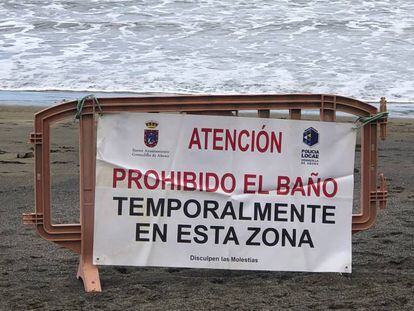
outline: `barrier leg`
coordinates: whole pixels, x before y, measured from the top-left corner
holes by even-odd
[[[79,265],[78,267],[77,278],[82,280],[84,285],[84,288],[86,292],[100,292],[102,291],[100,281],[98,268],[97,267],[86,260],[85,260],[81,255]]]
[[[95,176],[95,127],[93,114],[82,115],[80,122],[80,198],[81,204],[80,208],[81,236],[81,253],[77,276],[82,279],[84,286],[86,292],[101,292],[101,288],[98,267],[93,264],[93,245],[94,223],[94,198]]]

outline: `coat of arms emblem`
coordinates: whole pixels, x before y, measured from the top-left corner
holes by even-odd
[[[158,125],[159,124],[155,121],[148,121],[145,123],[147,128],[144,131],[144,142],[146,146],[152,148],[156,146],[158,142],[158,135],[159,131],[155,129]]]

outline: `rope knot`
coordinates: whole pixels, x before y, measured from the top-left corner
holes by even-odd
[[[356,125],[355,129],[358,129],[366,125],[367,124],[374,122],[378,120],[385,119],[388,117],[389,113],[390,112],[384,111],[384,112],[380,112],[372,116],[363,117],[359,117],[355,122],[356,123],[360,122],[358,123],[360,124]]]
[[[92,100],[94,105],[98,106],[99,112],[101,115],[103,112],[102,108],[98,99],[95,95],[91,94],[89,94],[77,100],[77,104],[76,108],[77,112],[76,111],[75,119],[79,120],[82,114],[82,111],[87,100]]]

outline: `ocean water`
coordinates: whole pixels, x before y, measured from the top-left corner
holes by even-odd
[[[40,102],[60,100],[68,96],[79,97],[86,92],[146,92],[230,94],[235,93],[288,93],[293,92],[332,93],[375,102],[382,96],[399,105],[402,111],[413,111],[414,93],[414,0],[288,0],[273,1],[199,0],[141,0],[60,0],[1,0],[0,5],[0,102],[8,102],[12,98],[18,102],[26,103],[27,96],[41,97]]]

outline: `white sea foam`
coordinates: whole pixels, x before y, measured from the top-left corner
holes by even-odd
[[[56,2],[49,0],[26,2],[18,0],[5,0],[0,2],[0,90],[67,90],[207,93],[249,93],[324,92],[341,94],[364,99],[385,96],[390,100],[414,100],[414,2],[410,0],[381,1],[367,0],[363,1],[317,0],[265,1],[251,0],[237,3],[231,0],[213,1],[185,1],[171,0],[138,2],[131,0],[84,1],[80,0]]]

